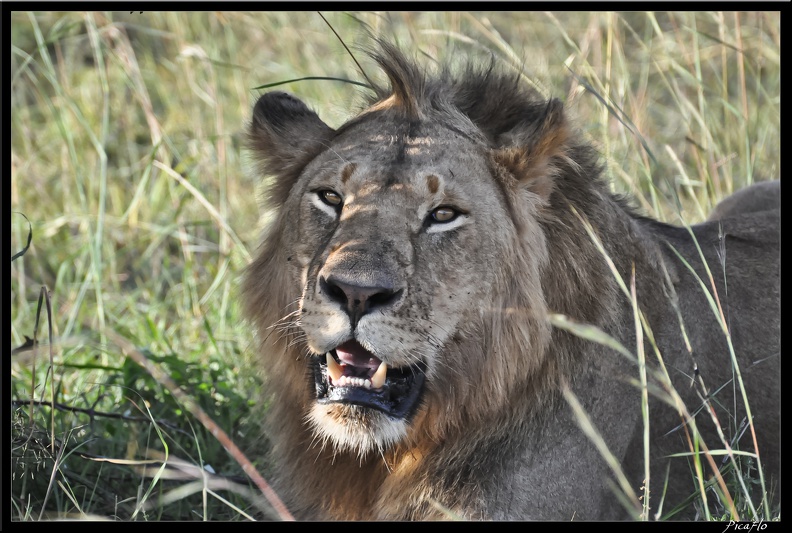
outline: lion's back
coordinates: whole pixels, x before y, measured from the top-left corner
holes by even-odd
[[[719,202],[710,214],[708,220],[716,220],[748,213],[759,212],[766,210],[780,210],[780,180],[758,182],[748,187],[741,189]]]

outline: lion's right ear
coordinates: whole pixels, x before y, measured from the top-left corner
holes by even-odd
[[[270,190],[270,201],[277,205],[283,205],[291,187],[303,168],[326,147],[335,134],[335,130],[328,126],[300,100],[293,96],[284,92],[277,91],[266,93],[259,98],[255,105],[248,133],[248,144],[260,163],[260,171],[266,175],[271,175],[277,178]]]
[[[564,112],[563,105],[558,99],[551,99],[541,108],[532,112],[515,124],[513,128],[496,136],[496,148],[492,153],[493,160],[503,167],[521,184],[541,198],[547,200],[555,187],[555,179],[560,162],[567,159],[571,134]]]

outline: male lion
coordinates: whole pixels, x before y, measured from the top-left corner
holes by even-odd
[[[668,512],[707,483],[710,503],[725,485],[713,479],[713,469],[735,464],[723,454],[699,454],[704,474],[697,474],[690,443],[700,434],[696,450],[736,449],[754,454],[754,429],[770,501],[779,493],[779,210],[749,212],[685,229],[638,216],[602,180],[597,154],[570,129],[560,101],[540,99],[518,76],[499,72],[495,65],[429,74],[385,42],[372,55],[389,78],[389,87],[377,87],[367,108],[335,131],[298,99],[282,92],[265,93],[255,105],[249,135],[262,174],[274,177],[266,197],[275,215],[244,281],[245,309],[259,330],[259,357],[267,379],[269,425],[276,465],[275,488],[299,519],[488,519],[581,520],[640,518],[644,481],[650,473],[649,516]],[[598,328],[631,352],[644,354],[647,363],[579,334],[562,316]],[[649,416],[642,416],[642,369],[646,369]],[[669,375],[687,409],[677,404],[663,375]],[[629,298],[634,271],[638,316]],[[613,458],[627,482],[614,482]],[[731,496],[744,500],[741,488],[730,483]],[[763,495],[751,484],[754,506]],[[744,429],[749,406],[753,428]],[[650,444],[647,470],[643,444]]]

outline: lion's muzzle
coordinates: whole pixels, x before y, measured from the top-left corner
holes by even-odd
[[[326,277],[320,275],[319,284],[321,292],[333,301],[339,303],[349,316],[352,330],[354,330],[361,317],[371,311],[386,308],[397,302],[403,293],[404,289],[395,289],[390,281],[382,281],[373,285],[345,281],[337,276],[331,275]]]

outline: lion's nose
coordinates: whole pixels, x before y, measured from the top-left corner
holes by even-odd
[[[321,291],[331,299],[341,304],[349,314],[353,331],[361,317],[372,310],[384,308],[397,301],[403,292],[402,288],[397,290],[387,283],[381,283],[376,286],[359,285],[343,281],[334,276],[325,277],[321,276],[319,282]]]

